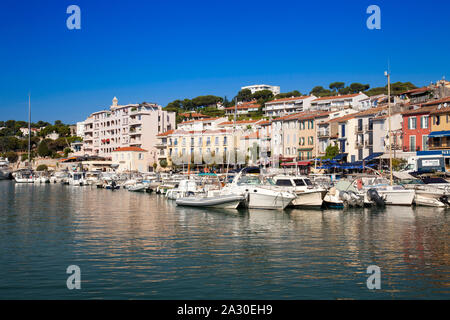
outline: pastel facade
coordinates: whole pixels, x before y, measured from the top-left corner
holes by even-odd
[[[112,164],[117,165],[116,171],[121,172],[129,172],[134,171],[143,172],[147,172],[151,170],[149,170],[148,151],[137,147],[125,147],[121,148],[118,148],[112,152]]]
[[[309,110],[311,107],[311,102],[317,98],[314,96],[302,96],[300,97],[296,97],[280,99],[273,100],[265,103],[265,107],[264,110],[265,116],[271,117],[275,117],[287,115],[305,111]]]
[[[118,100],[114,97],[112,106],[107,110],[98,111],[90,115],[84,122],[84,142],[83,149],[86,154],[104,157],[111,158],[113,151],[119,148],[130,147],[135,147],[147,150],[148,154],[147,158],[150,166],[157,161],[157,151],[156,146],[158,134],[175,128],[175,113],[164,111],[160,105],[146,103],[138,105],[139,104],[118,105]]]
[[[355,94],[344,95],[325,97],[317,98],[311,101],[311,108],[315,110],[332,111],[341,110],[347,108],[352,108],[358,110],[360,110],[362,107],[361,101],[366,99],[369,97],[363,93],[357,93]]]

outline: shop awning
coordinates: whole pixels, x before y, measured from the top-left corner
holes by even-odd
[[[450,136],[450,131],[433,131],[435,132],[431,132],[428,136],[429,138],[432,137],[445,137]]]
[[[377,158],[383,155],[385,153],[381,152],[375,152],[377,153],[372,153],[372,154],[363,159],[363,161],[369,161],[373,159]]]
[[[292,162],[286,163],[282,163],[281,166],[306,166],[311,165],[311,162],[309,161],[299,161],[297,162]]]

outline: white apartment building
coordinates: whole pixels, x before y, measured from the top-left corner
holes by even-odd
[[[302,97],[297,97],[278,99],[270,101],[266,103],[264,108],[265,116],[270,116],[277,117],[305,111],[309,110],[311,107],[311,102],[317,98],[314,96],[300,96]]]
[[[274,86],[262,84],[258,84],[260,85],[253,85],[241,87],[241,90],[248,89],[250,90],[252,94],[258,91],[266,90],[270,90],[273,94],[274,96],[279,94],[280,92],[280,86]]]
[[[77,122],[76,125],[76,135],[79,137],[84,138],[84,121],[80,121],[82,122]]]
[[[340,110],[346,108],[351,108],[359,110],[361,109],[361,101],[369,97],[365,94],[360,92],[360,93],[345,95],[334,96],[317,98],[311,101],[311,109],[317,110],[330,111]]]
[[[86,154],[111,158],[112,152],[119,148],[130,147],[136,147],[148,150],[147,158],[150,166],[157,161],[157,151],[156,147],[158,134],[175,128],[175,113],[162,110],[162,106],[147,103],[141,104],[137,104],[119,105],[116,96],[112,104],[109,109],[96,112],[90,115],[84,122],[84,142],[83,149]]]

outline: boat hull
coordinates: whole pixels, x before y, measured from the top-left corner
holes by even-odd
[[[308,192],[310,193],[297,192],[296,195],[297,197],[292,201],[292,205],[298,207],[316,207],[320,208],[322,205],[323,201],[322,192]]]
[[[273,192],[269,193],[264,192],[261,188],[256,189],[250,188],[251,189],[248,194],[247,206],[251,209],[277,209],[281,210],[285,209],[289,205],[290,205],[295,198],[295,196],[288,194],[284,192],[279,192],[273,195]]]
[[[385,200],[386,205],[402,205],[409,206],[413,203],[415,195],[415,191],[413,190],[397,190],[393,191],[387,190],[377,190],[380,196],[384,198]]]
[[[180,198],[176,200],[176,204],[179,206],[202,207],[213,208],[232,209],[236,209],[241,203],[241,202],[245,200],[245,197],[240,195],[225,195],[227,196],[211,197],[190,197]]]

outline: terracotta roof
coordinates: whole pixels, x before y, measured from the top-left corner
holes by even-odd
[[[429,91],[429,88],[427,87],[423,87],[419,88],[413,89],[400,93],[400,95],[406,94],[419,93],[420,93]]]
[[[432,101],[422,104],[422,106],[439,105],[437,104],[445,103],[449,103],[450,101],[450,97],[445,97],[447,98],[444,98],[437,100]]]
[[[300,97],[295,97],[287,98],[277,99],[266,102],[266,104],[270,104],[274,103],[290,101],[303,100],[307,98],[313,97],[311,96],[298,96]]]
[[[201,114],[202,113],[190,112],[188,113],[181,113],[180,115],[186,118],[190,118],[191,117],[196,118],[194,117],[201,118],[208,118],[209,116]]]
[[[236,121],[236,124],[248,124],[255,123],[259,121],[262,121],[260,120],[243,120],[239,121]],[[226,125],[230,125],[234,124],[234,121],[226,121],[218,124],[219,126]]]
[[[240,109],[259,108],[261,106],[255,101],[250,101],[252,102],[245,102],[241,104],[238,104],[237,107],[238,111]],[[236,109],[236,106],[234,106],[230,107],[224,108],[224,110],[232,110]]]
[[[220,119],[220,117],[216,117],[214,118],[210,118],[194,120],[184,121],[179,124],[181,125],[190,123],[199,122],[204,122],[213,121],[219,119]]]
[[[121,147],[123,148],[118,148],[112,152],[118,152],[131,151],[146,152],[148,151],[138,147]]]
[[[424,107],[420,107],[416,109],[413,109],[405,111],[400,114],[405,115],[419,114],[424,113],[426,114],[429,113],[435,109],[437,107],[435,106],[426,106]]]
[[[169,130],[163,133],[158,134],[157,136],[166,136],[171,134],[176,130]]]
[[[353,94],[344,95],[336,96],[331,96],[318,98],[313,100],[312,102],[320,101],[325,100],[336,100],[348,98],[354,97],[359,95],[362,93],[357,93]]]
[[[247,140],[248,139],[259,139],[259,132],[257,131],[255,132],[254,132],[248,135],[241,137],[241,141],[243,139]]]

